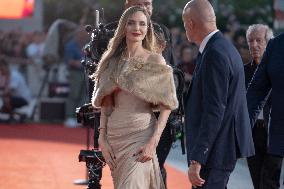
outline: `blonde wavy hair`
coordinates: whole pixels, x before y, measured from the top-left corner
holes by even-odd
[[[92,77],[95,81],[99,81],[100,75],[107,67],[109,63],[112,59],[117,59],[116,63],[118,63],[118,59],[119,59],[126,48],[126,40],[125,31],[126,27],[129,17],[135,13],[140,11],[143,12],[147,19],[147,23],[148,29],[145,37],[142,42],[142,46],[146,49],[152,52],[158,52],[158,46],[156,38],[154,32],[153,25],[151,21],[150,17],[145,8],[138,6],[132,6],[125,10],[121,17],[113,38],[112,37],[105,52],[104,52],[96,70]]]

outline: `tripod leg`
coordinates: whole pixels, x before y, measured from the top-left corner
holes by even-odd
[[[43,80],[38,94],[36,98],[36,103],[33,109],[32,113],[30,117],[31,120],[34,120],[35,113],[37,108],[37,104],[39,99],[42,95],[44,88],[48,80],[50,72],[50,68],[47,68],[46,71],[45,75]]]

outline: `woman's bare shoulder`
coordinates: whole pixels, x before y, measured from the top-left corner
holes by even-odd
[[[150,53],[149,52],[148,57],[146,61],[148,62],[152,62],[160,64],[166,64],[166,62],[164,58],[161,54],[155,53]]]

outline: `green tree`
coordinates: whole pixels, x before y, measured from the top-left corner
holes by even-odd
[[[123,11],[125,0],[59,0],[44,0],[44,22],[46,27],[49,27],[52,22],[58,18],[64,18],[78,23],[86,7],[94,9],[104,8],[105,22],[110,22],[118,19]],[[231,9],[232,13],[235,15],[237,20],[243,25],[247,25],[255,23],[265,23],[272,26],[273,20],[272,0],[252,0],[254,1],[246,0],[210,0],[215,7],[219,28],[225,28],[226,25],[230,24],[230,18],[223,14],[220,7],[225,5],[226,8]],[[187,1],[183,0],[153,0],[154,11],[153,18],[154,20],[162,23],[170,27],[175,26],[183,27],[181,15],[184,6]],[[89,20],[88,24],[92,24],[94,19],[94,15],[89,13],[88,20]]]
[[[217,6],[216,5],[215,9],[217,13],[217,22],[220,28],[224,28],[229,25],[231,24],[233,17],[237,18],[236,19],[240,24],[240,25],[245,27],[251,24],[262,23],[267,24],[272,27],[273,23],[273,11],[272,9],[273,5],[273,1],[269,0],[255,0],[251,1],[245,0],[213,0]],[[232,15],[227,15],[228,12],[232,13],[230,14]]]
[[[69,20],[78,23],[82,15],[84,9],[86,5],[79,0],[59,0],[61,1],[55,0],[44,0],[44,24],[45,28],[48,28],[55,20],[60,18]]]
[[[112,0],[58,0],[44,0],[44,22],[45,28],[48,28],[55,20],[60,18],[70,20],[78,24],[83,14],[87,14],[87,24],[94,24],[95,16],[95,9],[100,10],[104,9],[104,16],[106,22],[110,22],[118,19],[124,7],[124,0],[115,0],[115,2]],[[103,14],[100,14],[102,19]]]

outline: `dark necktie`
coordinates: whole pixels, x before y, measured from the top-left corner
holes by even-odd
[[[186,99],[189,97],[189,94],[191,90],[193,81],[194,81],[195,76],[200,66],[201,62],[201,58],[202,56],[200,55],[203,55],[199,52],[196,59],[195,67],[192,77],[192,81],[191,79],[190,85],[187,92]]]
[[[201,59],[201,55],[203,55],[199,52],[195,61],[195,67],[192,77],[193,75],[192,80],[196,74],[196,73],[198,70],[200,66]]]

